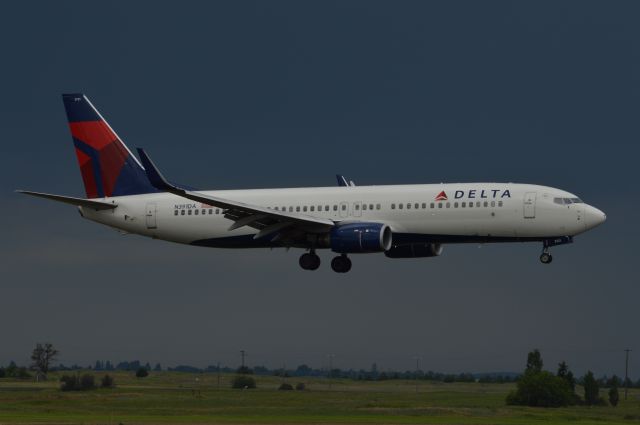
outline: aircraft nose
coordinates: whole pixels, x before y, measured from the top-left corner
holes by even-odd
[[[587,228],[590,229],[595,227],[603,223],[606,219],[606,214],[597,208],[593,207],[594,206],[587,205],[585,211],[585,216],[586,220],[585,220]]]

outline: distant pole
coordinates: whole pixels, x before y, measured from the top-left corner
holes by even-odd
[[[624,384],[625,388],[625,400],[627,400],[628,392],[628,371],[629,355],[630,349],[625,349],[626,358],[625,359],[625,380]]]
[[[220,371],[220,362],[217,362],[217,388],[220,389],[221,369]]]
[[[245,363],[245,356],[246,351],[244,350],[240,350],[241,356],[241,369],[244,373]]]
[[[332,363],[333,357],[336,355],[332,354],[327,355],[329,362],[328,374],[329,382],[329,390],[333,389],[332,388]]]
[[[418,393],[418,382],[420,367],[420,357],[414,357],[414,358],[416,361],[416,368],[415,387],[415,392]]]

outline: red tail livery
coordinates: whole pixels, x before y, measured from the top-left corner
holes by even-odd
[[[158,192],[150,183],[143,168],[135,157],[90,102],[84,94],[63,94],[63,100],[66,111],[78,161],[84,183],[87,198],[97,198]]]

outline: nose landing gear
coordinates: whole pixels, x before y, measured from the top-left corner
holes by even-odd
[[[540,256],[540,261],[544,264],[549,264],[552,262],[553,258],[550,252],[550,247],[559,245],[568,244],[573,242],[572,236],[563,236],[553,239],[547,239],[543,240],[543,248],[542,253]]]

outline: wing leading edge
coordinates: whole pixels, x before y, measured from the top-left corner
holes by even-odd
[[[224,209],[225,217],[235,222],[229,227],[230,231],[245,226],[252,227],[260,231],[253,237],[256,239],[286,231],[297,230],[304,232],[317,233],[325,232],[335,225],[332,220],[300,214],[278,211],[269,208],[232,200],[217,197],[179,187],[169,182],[160,172],[148,155],[142,148],[137,148],[138,152],[150,182],[156,188],[195,201]]]

